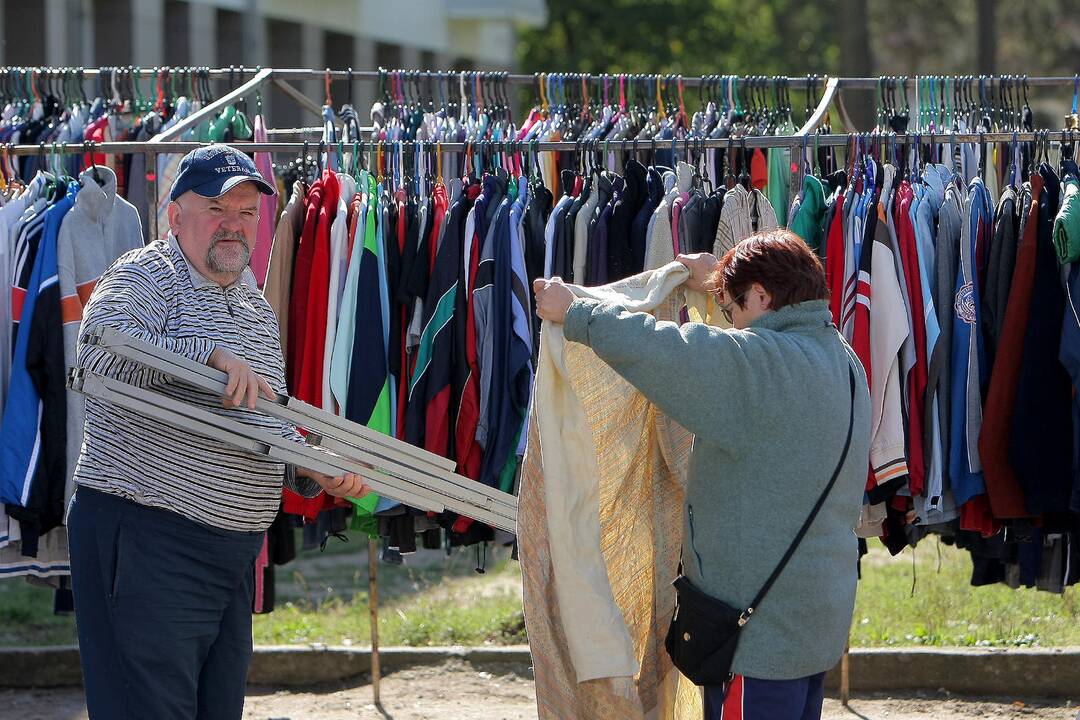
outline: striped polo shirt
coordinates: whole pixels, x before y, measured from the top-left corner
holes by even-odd
[[[87,397],[84,440],[74,477],[76,484],[119,496],[147,506],[173,511],[200,523],[227,530],[253,532],[267,529],[278,511],[283,484],[309,498],[321,490],[313,480],[295,477],[282,463],[211,438],[192,434],[93,397]],[[280,394],[286,393],[284,366],[275,314],[260,292],[249,268],[231,285],[225,288],[203,276],[188,262],[173,236],[124,254],[102,276],[86,306],[80,334],[102,326],[111,327],[205,365],[216,346],[223,346],[242,358]],[[78,364],[87,370],[128,382],[302,443],[303,439],[294,426],[254,411],[223,408],[220,397],[170,380],[162,375],[111,355],[104,348],[78,343]]]

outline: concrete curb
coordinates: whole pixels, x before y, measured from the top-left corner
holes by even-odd
[[[1002,696],[1021,698],[1047,697],[1080,698],[1080,648],[1010,649],[881,648],[851,650],[851,689],[856,692],[929,690],[943,689],[956,694]],[[366,648],[331,646],[258,646],[255,651],[249,678],[250,684],[298,687],[356,678],[370,672],[370,651]],[[77,648],[61,647],[0,649],[0,687],[15,688],[77,686],[82,683]],[[383,648],[379,653],[384,673],[411,667],[440,664],[453,658],[477,666],[514,666],[521,671],[532,666],[528,646],[480,647]],[[830,688],[839,687],[839,671],[835,668],[826,679]]]

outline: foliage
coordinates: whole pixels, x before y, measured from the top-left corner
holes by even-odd
[[[814,3],[783,0],[772,2],[741,2],[737,0],[611,0],[601,3],[572,0],[548,0],[549,26],[526,31],[519,36],[519,62],[526,72],[540,71],[711,74],[803,74],[809,70],[825,73],[838,65],[838,46],[826,41],[829,10],[837,5],[836,0]]]

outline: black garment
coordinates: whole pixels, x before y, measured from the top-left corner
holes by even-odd
[[[988,257],[987,270],[981,304],[982,319],[980,323],[986,352],[986,364],[988,376],[992,371],[996,352],[1003,326],[1019,242],[1019,219],[1015,196],[1005,196],[998,205]]]
[[[606,172],[601,174],[596,178],[595,189],[597,196],[597,203],[593,208],[588,224],[587,239],[589,252],[587,253],[586,266],[586,285],[594,286],[603,283],[601,278],[614,279],[607,273],[609,269],[605,263],[603,274],[600,269],[600,263],[605,262],[602,252],[596,239],[596,232],[598,221],[611,197],[613,190],[612,176]]]
[[[568,256],[572,266],[572,252],[567,251],[567,230],[565,220],[573,201],[569,203],[562,203],[561,207],[557,204],[555,210],[552,245],[552,276],[562,276],[566,266]],[[564,190],[563,195],[570,196],[574,187],[576,176],[572,171],[564,170],[562,174],[562,186]]]
[[[726,192],[726,188],[720,187],[714,192],[706,196],[703,202],[698,238],[691,238],[695,252],[712,252],[714,245],[723,203],[723,198]]]
[[[701,252],[697,248],[700,241],[703,205],[705,198],[704,193],[699,187],[690,189],[688,199],[684,204],[679,216],[679,253]]]
[[[646,239],[649,220],[664,197],[663,179],[659,168],[649,166],[646,177],[646,196],[643,201],[631,224],[629,241],[632,255],[636,268],[639,260],[641,269],[644,269],[644,260],[646,252]]]
[[[1032,312],[1026,326],[1024,344],[1009,442],[1009,458],[1023,491],[1028,512],[1036,516],[1068,507],[1072,486],[1072,444],[1071,381],[1059,358],[1061,331],[1066,299],[1060,280],[1060,272],[1051,238],[1052,224],[1057,211],[1060,189],[1059,180],[1050,167],[1044,164],[1040,171],[1045,180],[1045,188],[1039,202],[1035,272],[1031,301]]]
[[[67,424],[66,387],[66,368],[64,360],[63,324],[59,283],[42,284],[32,316],[25,364],[40,401],[40,454],[31,483],[29,495],[24,506],[7,505],[7,514],[19,521],[22,529],[22,552],[24,556],[37,557],[38,537],[63,524],[65,508]]]
[[[451,401],[450,414],[453,428],[456,428],[464,391],[470,375],[470,370],[467,357],[467,335],[465,327],[471,295],[469,291],[469,269],[463,262],[458,264],[458,286],[460,290],[456,295],[454,315],[462,320],[453,336],[453,367],[451,383]],[[462,189],[461,199],[468,202],[471,209],[481,191],[481,183],[475,182]],[[464,235],[464,221],[461,228],[460,249],[463,258],[466,247],[472,248],[473,237]],[[480,250],[478,246],[474,251],[478,260]],[[444,245],[450,239],[444,236]],[[541,266],[544,259],[541,255]],[[448,234],[452,228],[448,226]],[[464,215],[467,219],[467,209]]]
[[[533,281],[544,276],[545,248],[545,228],[547,219],[552,209],[553,195],[540,181],[533,181],[530,185],[532,197],[526,209],[523,227],[526,271],[530,288]],[[534,363],[538,356],[539,344],[540,322],[536,314],[536,302],[534,294],[530,290],[529,294],[532,322]]]
[[[438,429],[427,423],[429,408],[437,406],[450,414],[453,383],[457,373],[455,346],[455,339],[458,334],[464,335],[464,316],[458,314],[458,296],[463,294],[459,280],[463,254],[464,224],[473,201],[464,190],[452,204],[446,222],[442,243],[438,247],[435,264],[432,269],[423,306],[422,333],[432,337],[429,355],[418,360],[406,420],[406,439],[417,445],[432,448],[451,459],[456,458],[456,447],[453,435],[456,417],[442,427],[447,436],[440,438],[427,436]],[[429,238],[428,243],[437,242],[438,238]],[[432,232],[436,223],[430,222]]]
[[[633,223],[638,213],[648,198],[647,173],[646,167],[636,160],[632,159],[625,165],[623,190],[612,211],[608,232],[607,262],[608,266],[608,277],[613,280],[629,276],[642,271],[644,266],[644,246],[640,257],[635,255],[631,239]]]

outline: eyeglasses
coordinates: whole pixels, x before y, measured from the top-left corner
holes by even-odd
[[[728,324],[733,324],[732,307],[743,299],[747,295],[748,291],[745,291],[729,302],[725,304],[721,304],[719,307],[722,315]]]

